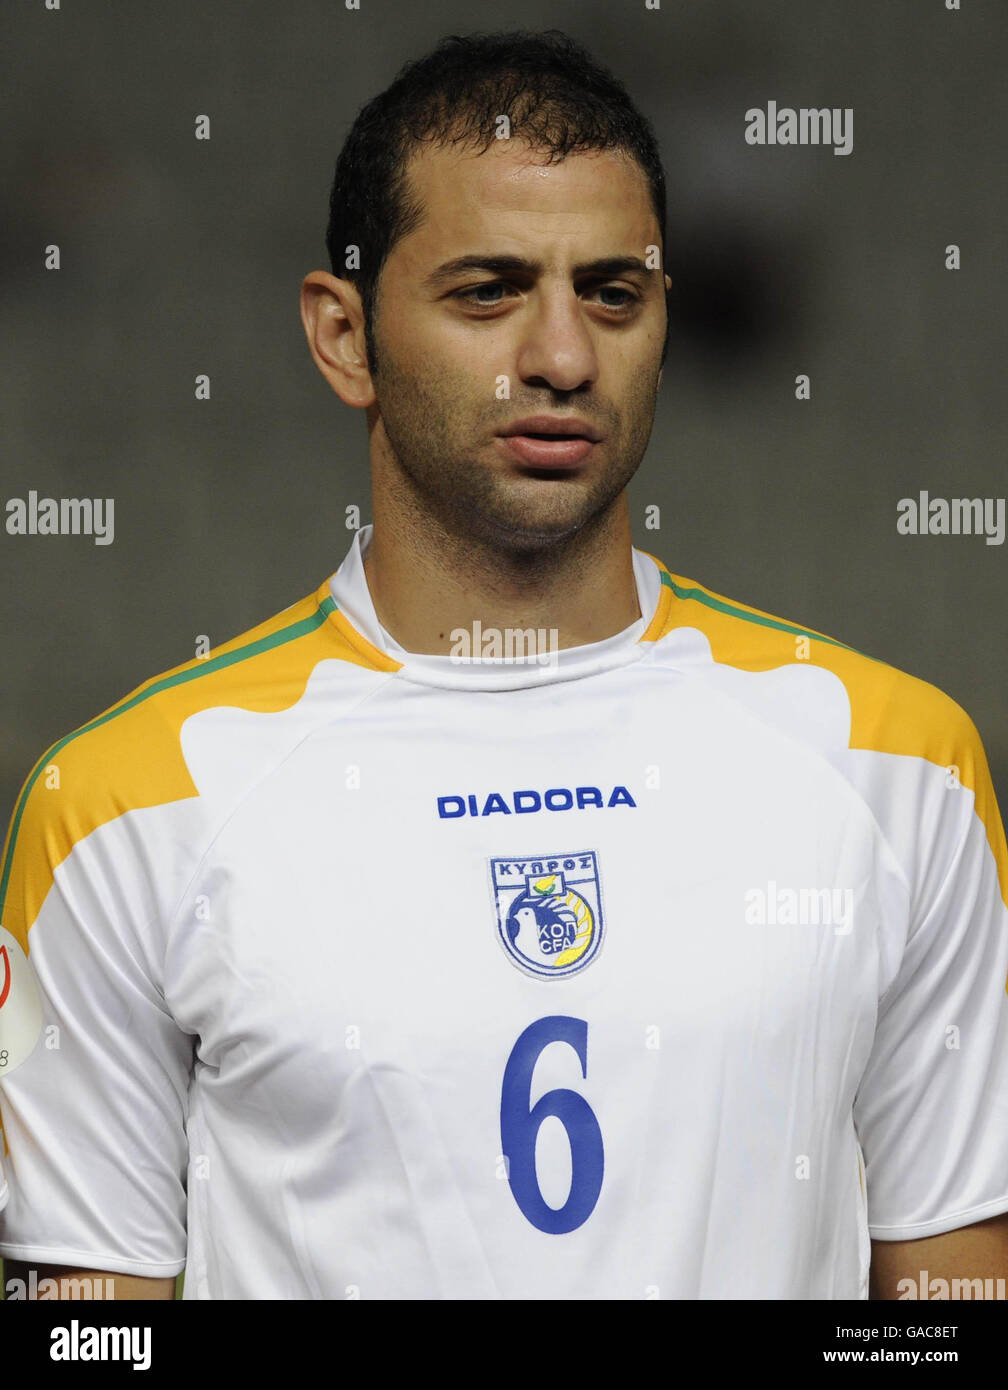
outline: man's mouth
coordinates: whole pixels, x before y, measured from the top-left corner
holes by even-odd
[[[500,432],[499,437],[510,454],[526,464],[542,469],[571,469],[583,462],[602,439],[601,431],[581,417],[537,416],[518,420]]]

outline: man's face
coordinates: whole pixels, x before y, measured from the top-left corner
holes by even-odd
[[[615,152],[574,155],[548,166],[519,141],[499,141],[485,153],[426,147],[409,165],[410,186],[425,211],[422,224],[395,245],[382,271],[374,330],[380,367],[374,381],[380,422],[396,457],[430,508],[452,530],[496,546],[536,551],[577,532],[619,496],[641,461],[652,426],[665,328],[664,271],[644,266],[660,236],[640,166]],[[508,441],[503,432],[536,415],[591,433],[592,441],[536,444],[534,424]],[[490,263],[452,267],[462,257]],[[636,260],[640,266],[605,263]]]

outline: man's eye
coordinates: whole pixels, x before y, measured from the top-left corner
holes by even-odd
[[[599,286],[596,292],[606,296],[618,296],[617,301],[603,300],[603,307],[617,311],[629,309],[636,301],[636,296],[632,291],[616,286]]]
[[[502,302],[503,293],[507,288],[504,282],[486,282],[458,292],[458,297],[478,306],[491,307]],[[489,293],[492,297],[484,298]]]

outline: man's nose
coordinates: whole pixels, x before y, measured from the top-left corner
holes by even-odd
[[[529,384],[545,383],[557,391],[572,391],[596,380],[598,373],[597,355],[578,297],[572,288],[537,294],[525,320],[517,365],[522,381]]]

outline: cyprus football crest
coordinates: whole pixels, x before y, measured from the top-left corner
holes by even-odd
[[[499,940],[516,966],[541,978],[559,978],[578,972],[594,959],[601,944],[603,926],[597,855],[594,851],[528,858],[492,858],[490,862]]]

